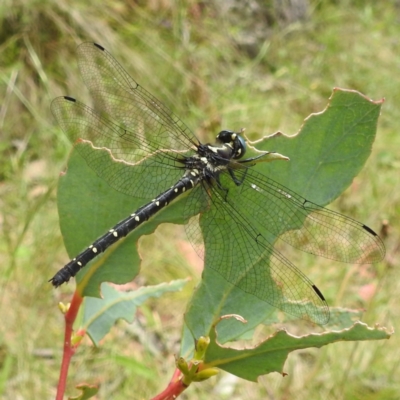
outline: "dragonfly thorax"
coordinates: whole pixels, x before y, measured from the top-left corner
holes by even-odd
[[[231,160],[235,160],[240,158],[245,154],[246,146],[244,139],[236,133],[232,131],[221,131],[217,136],[216,145],[206,144],[200,144],[197,148],[197,152],[192,156],[185,159],[185,166],[188,174],[198,173],[200,179],[207,178],[216,178],[221,171],[226,170]]]

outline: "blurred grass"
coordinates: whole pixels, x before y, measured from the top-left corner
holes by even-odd
[[[331,304],[366,307],[365,321],[399,328],[399,296],[400,178],[399,91],[400,10],[398,1],[310,1],[305,14],[296,15],[287,1],[279,9],[274,2],[266,2],[266,13],[240,5],[236,10],[217,2],[174,2],[166,0],[139,1],[69,2],[22,0],[4,0],[0,5],[0,228],[0,306],[2,321],[0,328],[0,398],[54,398],[62,347],[63,321],[56,307],[58,301],[68,301],[74,283],[55,292],[47,281],[68,259],[58,227],[56,204],[57,176],[64,168],[70,145],[50,115],[49,104],[56,95],[69,94],[90,103],[77,70],[75,46],[85,40],[99,42],[110,51],[143,86],[167,104],[204,140],[211,140],[221,127],[236,130],[245,127],[252,140],[279,130],[291,134],[297,131],[305,117],[324,108],[334,86],[355,89],[374,99],[386,98],[372,155],[363,171],[333,207],[379,230],[384,218],[389,221],[386,261],[376,266],[352,267],[293,253],[294,261],[326,294]],[[258,385],[231,378],[225,374],[189,389],[186,398],[363,399],[397,399],[400,389],[398,381],[400,352],[398,339],[394,336],[389,342],[340,343],[318,351],[297,352],[289,358],[285,370],[290,375],[284,378],[277,374],[262,377]],[[183,313],[195,281],[186,291],[152,302],[142,309],[134,326],[120,323],[105,340],[100,349],[93,349],[86,340],[74,357],[70,372],[68,394],[76,394],[73,385],[83,381],[102,383],[99,398],[148,398],[165,387],[173,371],[174,355],[178,350]],[[140,284],[155,283],[189,275],[199,276],[198,262],[186,245],[184,232],[180,227],[162,226],[153,237],[144,238],[141,245],[144,264]],[[168,243],[164,240],[167,235],[175,239]]]

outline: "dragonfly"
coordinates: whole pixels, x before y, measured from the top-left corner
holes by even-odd
[[[51,110],[62,129],[89,166],[114,189],[128,195],[145,199],[142,206],[111,228],[58,271],[50,280],[54,287],[58,287],[72,278],[92,260],[178,198],[185,197],[182,213],[188,222],[186,226],[187,235],[197,251],[206,260],[206,267],[212,268],[231,284],[290,315],[322,325],[329,321],[330,314],[328,305],[322,293],[314,283],[274,247],[272,238],[276,237],[296,248],[309,253],[347,263],[374,263],[384,259],[385,249],[383,242],[371,228],[346,216],[315,204],[280,184],[253,167],[271,153],[266,152],[256,156],[245,158],[247,147],[242,132],[223,130],[219,132],[214,143],[202,143],[182,121],[165,105],[136,82],[110,53],[99,44],[88,42],[78,45],[77,52],[80,72],[93,101],[91,108],[70,96],[61,96],[52,101]],[[106,167],[103,161],[104,151],[114,161]],[[92,151],[86,146],[77,146],[83,142],[90,143]],[[200,216],[197,225],[193,218],[194,214]]]

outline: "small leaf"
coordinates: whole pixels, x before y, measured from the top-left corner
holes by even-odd
[[[117,320],[122,318],[131,323],[135,316],[136,308],[142,304],[150,297],[158,297],[167,292],[179,291],[187,282],[187,280],[178,280],[168,283],[163,283],[156,286],[151,286],[143,287],[137,290],[128,292],[122,292],[118,291],[104,282],[101,287],[103,298],[86,297],[84,302],[82,326],[87,332],[96,346],[98,345],[100,340],[106,335]]]
[[[97,386],[84,383],[78,385],[75,387],[83,392],[79,395],[75,397],[69,397],[69,400],[85,400],[89,399],[93,397],[97,394],[99,389]]]
[[[216,334],[214,328],[211,332],[210,341],[204,360],[204,368],[217,367],[222,369],[241,378],[251,381],[257,381],[258,377],[273,372],[283,373],[284,364],[288,356],[292,351],[302,349],[313,347],[319,348],[326,345],[340,341],[352,341],[389,339],[392,333],[388,333],[386,329],[378,327],[372,328],[363,323],[359,322],[349,328],[341,331],[327,332],[319,334],[312,334],[299,337],[290,334],[284,330],[278,331],[256,347],[250,349],[248,348],[240,350],[222,347],[218,344]]]

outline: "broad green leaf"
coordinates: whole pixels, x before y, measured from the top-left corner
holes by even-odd
[[[328,106],[323,112],[311,115],[305,122],[297,135],[292,137],[277,134],[254,143],[258,150],[275,151],[290,157],[290,161],[281,161],[270,163],[260,163],[254,167],[283,185],[297,192],[308,199],[324,206],[340,195],[361,169],[370,153],[375,136],[381,102],[373,102],[357,92],[335,89],[330,99]],[[222,314],[239,314],[248,321],[245,328],[234,322],[235,327],[229,327],[219,335],[221,343],[233,339],[233,334],[241,335],[264,321],[274,311],[269,304],[248,293],[242,291],[214,273],[210,265],[206,265],[200,285],[190,303],[185,319],[194,337],[208,336],[212,325]],[[218,265],[219,269],[229,269],[229,264],[225,267]],[[272,243],[276,238],[269,235],[269,239]],[[229,237],[224,244],[229,248]],[[221,263],[228,262],[224,258]],[[189,349],[185,348],[185,355]],[[206,247],[206,252],[211,250]],[[339,267],[345,267],[342,263]],[[189,343],[188,339],[183,343]]]
[[[373,101],[356,91],[335,88],[331,96],[327,108],[322,112],[310,115],[305,121],[299,132],[294,136],[289,137],[281,133],[250,143],[260,150],[278,152],[290,158],[290,162],[282,162],[261,164],[258,170],[265,173],[273,179],[311,201],[322,206],[328,204],[338,197],[351,183],[354,178],[360,171],[369,157],[376,134],[377,124],[383,100]]]
[[[70,257],[74,257],[121,220],[125,218],[153,199],[139,199],[121,193],[114,190],[90,168],[75,149],[70,156],[67,171],[60,177],[58,189],[58,207],[60,219],[60,225],[64,240],[65,246]],[[80,271],[77,276],[77,283],[83,282],[82,294],[86,296],[99,297],[99,288],[101,283],[106,281],[118,284],[130,282],[139,273],[140,263],[140,258],[136,247],[138,239],[143,235],[152,233],[161,222],[184,223],[181,210],[182,206],[179,200],[161,211],[148,222],[140,226],[126,238],[122,239],[112,246],[103,254],[99,256]],[[102,152],[108,154],[105,150],[95,150],[89,143],[80,143],[75,146],[85,146],[85,152]],[[109,157],[104,157],[104,164],[115,162]]]
[[[358,322],[348,329],[338,331],[326,332],[319,334],[311,334],[299,337],[290,334],[284,330],[279,330],[254,348],[248,348],[240,350],[220,346],[217,341],[217,337],[214,328],[210,330],[210,343],[207,349],[204,360],[204,369],[213,367],[217,367],[222,369],[241,378],[251,381],[257,381],[258,377],[273,372],[284,373],[284,364],[289,354],[293,351],[313,347],[319,348],[326,345],[340,341],[352,341],[375,340],[389,339],[392,333],[388,333],[386,329],[381,327],[369,328],[366,324]]]
[[[100,340],[106,335],[118,319],[124,319],[129,323],[133,322],[137,307],[144,303],[149,297],[159,297],[167,292],[179,291],[187,282],[187,280],[177,280],[169,283],[164,283],[154,286],[149,286],[140,288],[134,291],[122,292],[117,290],[104,282],[101,286],[102,298],[86,297],[84,303],[82,324],[81,328],[85,329],[91,338],[94,344],[98,345]]]

